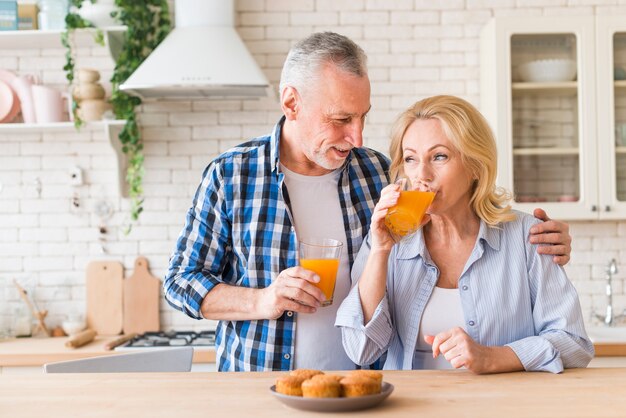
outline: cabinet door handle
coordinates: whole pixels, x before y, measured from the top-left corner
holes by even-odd
[[[605,211],[608,212],[610,212],[611,211],[611,207],[608,205],[605,206]]]
[[[591,211],[595,212],[597,211],[597,207],[596,205],[592,205],[591,207]]]

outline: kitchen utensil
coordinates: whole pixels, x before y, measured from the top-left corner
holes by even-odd
[[[35,78],[30,75],[23,75],[15,78],[12,82],[12,86],[20,101],[21,109],[24,123],[36,123],[36,119],[32,93],[32,87],[36,82]]]
[[[85,121],[97,121],[102,120],[104,113],[112,108],[108,102],[104,100],[97,100],[88,99],[84,100],[81,100],[79,105],[78,112],[77,112],[80,118]]]
[[[541,59],[532,61],[519,65],[518,70],[519,75],[522,81],[531,82],[558,82],[574,80],[576,75],[576,62],[570,59]]]
[[[89,84],[97,82],[100,78],[100,74],[97,70],[89,68],[81,68],[77,70],[77,77],[79,84]]]
[[[19,101],[15,93],[9,84],[3,81],[0,81],[0,123],[8,123],[12,121],[17,115],[20,109],[19,105]]]
[[[134,273],[128,278],[124,280],[124,313],[123,328],[125,333],[142,333],[150,331],[159,331],[160,326],[159,315],[159,308],[161,281],[157,278],[151,275],[148,269],[148,260],[144,257],[138,257],[135,261]]]
[[[9,71],[5,70],[0,70],[0,80],[8,85],[11,90],[11,99],[6,92],[0,98],[1,101],[10,100],[12,104],[11,110],[4,118],[0,117],[0,123],[4,123],[11,122],[16,118],[19,113],[21,108],[19,100],[17,95],[12,86],[17,78],[15,74]]]
[[[73,96],[75,100],[97,100],[104,99],[106,93],[103,86],[99,84],[93,83],[82,83],[75,86],[73,90]]]
[[[47,310],[39,310],[37,306],[34,303],[34,301],[31,301],[27,294],[26,290],[20,286],[16,280],[12,280],[19,293],[21,298],[26,304],[32,313],[33,317],[37,319],[38,325],[33,334],[37,334],[38,331],[41,330],[48,336],[52,335],[49,330],[46,326],[44,320],[48,312]]]
[[[86,325],[84,319],[77,317],[69,317],[68,319],[62,322],[62,328],[65,333],[70,336],[77,334],[81,332],[85,329]]]
[[[66,341],[65,346],[69,348],[77,348],[82,346],[94,340],[94,339],[97,334],[94,330],[90,329],[81,332],[71,337]]]
[[[104,347],[105,350],[110,351],[114,349],[116,347],[124,343],[133,339],[138,334],[134,333],[128,333],[130,334],[125,334],[120,337],[113,340],[105,344]]]
[[[65,109],[70,109],[71,105],[71,100],[68,93],[59,91],[49,87],[41,85],[32,85],[32,93],[35,110],[35,114],[37,123],[52,123],[66,121],[68,121],[64,114]]]
[[[86,282],[87,326],[102,335],[113,335],[120,334],[122,330],[123,320],[123,267],[121,263],[114,261],[93,261],[88,264],[86,272]]]

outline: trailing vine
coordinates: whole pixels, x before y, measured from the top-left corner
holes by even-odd
[[[110,100],[116,119],[126,120],[125,124],[119,135],[119,139],[122,145],[122,150],[127,157],[128,165],[126,175],[126,181],[129,187],[129,196],[131,200],[130,221],[124,230],[127,235],[130,231],[133,222],[137,221],[143,209],[143,184],[144,167],[143,142],[137,121],[136,108],[142,103],[141,99],[122,92],[119,88],[144,60],[168,34],[171,28],[171,22],[167,0],[144,0],[140,2],[133,0],[114,0],[118,11],[111,13],[114,18],[127,28],[124,34],[123,46],[116,60],[115,67],[111,78],[112,86],[112,92]],[[94,27],[91,23],[70,13],[66,19],[69,29],[71,21],[73,27]],[[73,82],[74,60],[68,43],[66,47],[70,50],[67,56],[66,70],[68,74],[68,81]],[[84,0],[72,0],[72,4],[79,9]],[[89,0],[93,2],[98,0]]]
[[[94,41],[99,45],[104,46],[104,37],[103,32],[99,29],[91,22],[83,18],[77,13],[70,9],[65,18],[66,30],[61,33],[61,40],[62,44],[66,49],[66,63],[63,68],[66,73],[66,78],[68,81],[71,89],[74,81],[75,57],[73,45],[74,33],[76,29],[95,28],[94,37]],[[78,113],[78,103],[72,99],[72,111],[75,127],[78,129],[84,124]],[[71,0],[70,5],[77,10],[81,8],[84,0]],[[90,0],[92,4],[98,0]]]
[[[139,2],[135,0],[114,0],[118,10],[116,17],[127,29],[124,35],[123,46],[116,63],[112,78],[112,92],[111,101],[116,118],[127,120],[119,136],[123,152],[128,156],[128,166],[126,176],[126,180],[129,186],[129,196],[131,200],[131,221],[136,221],[143,210],[143,190],[142,185],[144,172],[143,165],[144,160],[142,140],[136,117],[136,107],[141,104],[141,99],[127,94],[119,90],[119,86],[124,83],[127,79],[168,34],[171,28],[171,22],[167,0],[146,0]],[[133,223],[129,223],[125,233],[129,233]]]

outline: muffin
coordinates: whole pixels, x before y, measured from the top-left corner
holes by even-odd
[[[309,369],[297,369],[290,372],[290,376],[295,376],[303,378],[303,380],[309,379],[314,376],[317,375],[321,375],[325,374],[323,372],[319,370]]]
[[[383,374],[381,372],[373,370],[367,370],[361,369],[359,370],[354,370],[350,372],[348,376],[363,377],[369,378],[376,381],[380,385],[382,385]]]
[[[294,396],[303,396],[302,388],[302,384],[305,379],[301,377],[297,376],[282,376],[276,379],[276,392],[287,395]]]
[[[341,380],[342,395],[345,397],[357,397],[381,393],[381,384],[375,380],[366,377],[350,375]]]
[[[338,382],[340,382],[344,377],[344,376],[328,374],[319,374],[312,377],[311,378],[312,380],[329,378],[334,379]]]
[[[335,398],[341,396],[341,386],[336,377],[322,375],[318,375],[313,378],[306,380],[302,383],[302,394],[304,397],[315,398]]]

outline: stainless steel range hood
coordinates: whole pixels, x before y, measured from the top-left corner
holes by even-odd
[[[120,87],[121,91],[146,99],[187,99],[258,98],[270,95],[270,85],[263,73],[239,37],[234,27],[234,0],[175,0],[175,11],[176,25],[173,30]]]

